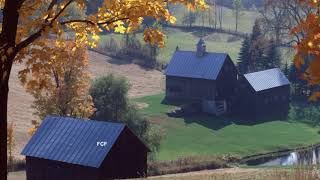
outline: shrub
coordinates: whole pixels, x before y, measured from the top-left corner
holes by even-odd
[[[129,128],[149,147],[152,152],[157,152],[159,148],[163,133],[160,128],[152,125],[148,120],[148,119],[138,112],[138,111],[134,106],[129,103],[128,96],[128,91],[130,87],[128,82],[125,78],[121,77],[117,77],[111,74],[97,79],[93,82],[93,85],[90,90],[90,93],[93,99],[94,105],[97,110],[92,119],[103,121],[110,121],[121,122],[126,123]],[[148,157],[152,160],[154,157],[154,153]]]

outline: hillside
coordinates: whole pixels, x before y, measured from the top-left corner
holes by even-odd
[[[129,92],[129,97],[138,97],[153,94],[161,91],[162,87],[161,87],[163,76],[161,72],[154,70],[147,70],[135,64],[132,64],[123,60],[115,59],[90,51],[89,53],[90,65],[90,71],[93,78],[110,73],[124,76],[128,78],[132,86]],[[16,125],[16,130],[15,134],[16,142],[15,156],[21,158],[23,157],[19,155],[22,149],[27,142],[29,138],[27,132],[31,125],[31,121],[37,119],[37,116],[33,116],[33,110],[31,107],[33,101],[33,97],[30,94],[26,93],[20,82],[18,78],[18,72],[23,66],[19,64],[15,64],[13,67],[10,79],[9,105],[8,112],[8,119],[11,123],[12,120]]]

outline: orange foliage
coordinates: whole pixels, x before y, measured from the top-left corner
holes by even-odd
[[[51,114],[84,118],[89,118],[94,111],[92,99],[88,92],[90,87],[90,75],[88,71],[88,62],[86,46],[78,47],[73,42],[59,41],[52,41],[45,40],[41,49],[34,48],[30,51],[29,58],[25,61],[26,68],[18,73],[21,81],[25,86],[28,92],[32,94],[36,99],[33,106],[37,112],[36,114],[42,119],[46,116]],[[40,53],[37,51],[43,51],[51,53]]]
[[[313,9],[306,18],[302,22],[292,29],[291,34],[301,34],[303,37],[301,41],[295,46],[296,52],[295,59],[294,59],[296,67],[299,68],[308,60],[310,62],[304,74],[303,73],[303,78],[307,80],[311,86],[320,84],[320,22],[319,13],[320,1],[316,0],[300,0],[301,3],[305,3]],[[310,98],[311,102],[317,100],[320,96],[320,92],[314,92]]]

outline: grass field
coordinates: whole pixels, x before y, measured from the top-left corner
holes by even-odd
[[[259,17],[259,13],[255,11],[252,11],[242,10],[240,14],[239,22],[238,27],[238,31],[241,32],[246,33],[250,33],[256,18]],[[222,28],[228,30],[235,30],[235,18],[234,13],[232,9],[226,7],[222,7],[223,16],[222,19]],[[210,10],[203,12],[198,12],[196,21],[194,25],[202,26],[203,24],[202,18],[202,14],[204,14],[204,26],[209,26],[213,27],[213,24],[209,25],[209,13],[211,13],[214,20],[214,7],[211,7],[211,12]],[[170,10],[177,19],[177,24],[182,24],[183,16],[189,11],[183,6],[180,5],[170,6]],[[219,22],[217,25],[218,29],[219,27]],[[217,6],[218,10],[221,7]]]
[[[166,42],[166,47],[160,50],[158,57],[157,56],[158,60],[164,62],[168,62],[172,56],[177,46],[179,46],[180,50],[190,50],[194,51],[197,43],[200,37],[198,32],[189,31],[185,31],[173,28],[165,28],[164,31],[167,37]],[[219,33],[209,33],[204,38],[206,42],[207,47],[207,51],[212,52],[224,52],[229,54],[233,60],[237,60],[241,45],[242,39],[237,40],[228,42],[228,39],[232,37],[232,35],[230,35]],[[112,38],[117,39],[120,43],[124,36],[117,34],[108,34],[101,37],[100,45],[102,46]],[[142,34],[140,33],[136,36],[143,42]]]
[[[320,134],[318,134],[318,129],[302,123],[288,120],[286,121],[276,121],[256,123],[224,117],[218,118],[206,115],[200,115],[192,117],[182,118],[170,118],[165,114],[176,106],[166,105],[161,103],[164,97],[163,93],[151,96],[148,96],[136,99],[133,101],[148,104],[148,106],[140,111],[148,116],[152,122],[161,125],[165,131],[165,136],[161,144],[160,151],[157,155],[157,160],[174,160],[180,158],[191,156],[232,155],[237,156],[243,156],[269,152],[279,150],[285,148],[292,148],[309,145],[316,143],[320,143]]]

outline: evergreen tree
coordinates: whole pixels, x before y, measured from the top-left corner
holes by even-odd
[[[269,69],[279,67],[281,66],[281,56],[279,51],[276,45],[276,43],[274,39],[272,38],[269,42],[265,58],[259,63],[261,65],[259,66],[261,70]]]
[[[250,39],[247,35],[242,43],[242,46],[240,50],[238,61],[238,69],[241,74],[244,74],[248,72],[248,68],[250,63],[251,58],[250,51]]]
[[[285,74],[288,79],[289,77],[289,67],[288,62],[286,62],[283,68],[283,73]]]
[[[263,34],[261,29],[260,20],[258,19],[256,19],[254,25],[251,36],[250,41],[250,54],[251,56],[250,60],[249,69],[248,67],[249,72],[253,72],[261,70],[264,70],[263,65],[266,57],[265,55],[266,49],[268,42],[265,38]]]

